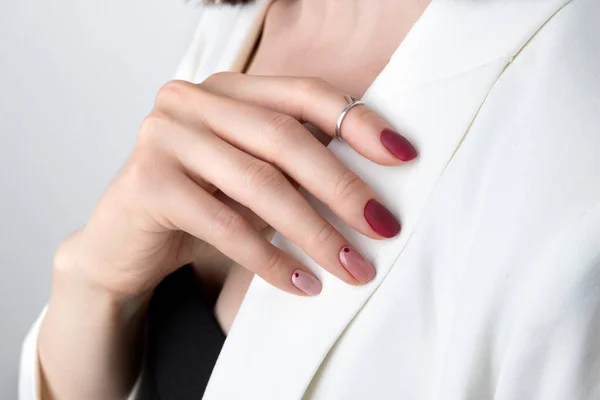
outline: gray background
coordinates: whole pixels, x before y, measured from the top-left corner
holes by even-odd
[[[17,399],[18,362],[21,343],[29,327],[47,300],[49,293],[53,252],[61,238],[84,223],[96,200],[126,157],[135,139],[139,124],[152,105],[156,90],[172,76],[192,37],[201,11],[199,7],[180,0],[107,0],[89,1],[71,0],[49,1],[1,0],[0,5],[0,269],[0,399]]]

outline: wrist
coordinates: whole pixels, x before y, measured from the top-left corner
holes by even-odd
[[[38,343],[38,351],[40,362],[40,378],[44,388],[50,392],[52,398],[78,398],[91,399],[124,398],[129,393],[138,373],[143,347],[144,317],[149,296],[123,297],[88,278],[84,268],[78,267],[76,234],[68,238],[60,247],[56,254],[51,295],[47,312],[40,327]]]
[[[109,288],[96,281],[81,263],[80,231],[77,231],[65,239],[60,245],[55,253],[53,269],[53,284],[51,300],[56,297],[67,298],[83,307],[100,307],[123,318],[128,319],[144,311],[152,293],[144,293],[135,295],[120,293]]]

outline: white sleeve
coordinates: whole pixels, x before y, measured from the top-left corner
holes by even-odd
[[[39,328],[42,320],[46,313],[47,305],[42,311],[37,319],[29,331],[23,343],[21,355],[19,375],[19,400],[41,400],[40,394],[39,375],[39,363],[37,347]]]
[[[19,400],[42,400],[40,388],[40,377],[39,373],[40,369],[38,351],[38,339],[40,326],[43,319],[46,314],[47,307],[46,305],[30,329],[26,337],[22,346],[19,374],[19,386],[18,390]],[[141,372],[127,400],[138,400],[138,394],[142,375]]]

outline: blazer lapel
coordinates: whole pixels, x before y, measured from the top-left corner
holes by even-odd
[[[221,71],[233,71],[242,72],[247,62],[261,31],[265,14],[272,0],[257,0],[250,5],[224,6],[214,5],[203,9],[200,20],[191,45],[182,60],[175,74],[175,79],[182,79],[194,82],[201,82],[213,73]]]
[[[318,368],[342,332],[385,278],[407,243],[434,186],[460,145],[489,92],[505,68],[528,41],[568,0],[505,1],[434,0],[392,57],[390,62],[363,97],[366,103],[384,116],[416,145],[420,153],[417,161],[401,167],[391,168],[380,167],[362,158],[343,143],[334,140],[329,148],[379,193],[384,201],[403,221],[403,231],[397,238],[385,241],[373,241],[358,234],[347,227],[323,205],[304,192],[311,204],[337,228],[374,263],[378,272],[374,281],[363,287],[347,286],[322,270],[297,247],[277,234],[274,243],[307,264],[323,282],[323,294],[314,298],[301,298],[289,295],[271,287],[259,278],[254,279],[215,367],[204,398],[208,400],[258,399],[287,400],[302,398]]]

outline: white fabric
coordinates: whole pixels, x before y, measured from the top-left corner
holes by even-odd
[[[476,0],[434,0],[362,99],[404,133],[419,148],[419,160],[398,168],[383,168],[361,158],[343,143],[334,141],[329,148],[378,191],[386,204],[403,219],[403,232],[395,239],[378,242],[359,236],[306,193],[312,204],[374,262],[379,275],[365,287],[348,287],[320,269],[298,248],[278,235],[273,242],[310,266],[323,281],[323,294],[311,299],[289,296],[255,278],[217,362],[204,398],[208,400],[379,399],[600,399],[600,156],[600,33],[598,0]],[[198,82],[217,70],[240,69],[256,36],[268,0],[263,0],[252,6],[209,9],[204,14],[194,42],[176,77]],[[35,382],[36,325],[24,346],[21,383]]]
[[[44,308],[26,336],[22,348],[20,364],[19,389],[19,399],[36,399],[40,398],[39,371],[39,367],[37,347],[38,333],[41,322],[46,313],[47,307]]]

